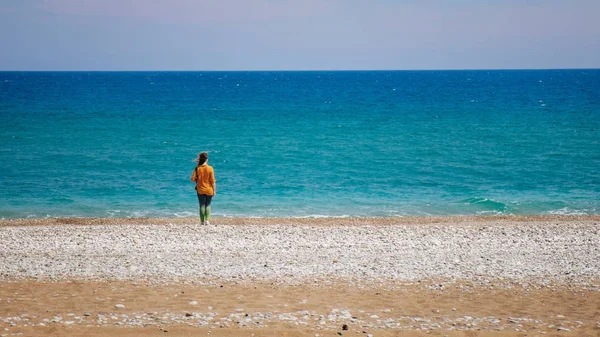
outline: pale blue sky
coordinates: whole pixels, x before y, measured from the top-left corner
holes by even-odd
[[[242,70],[441,69],[566,68],[600,68],[600,0],[369,0],[37,0],[0,0],[0,70]]]

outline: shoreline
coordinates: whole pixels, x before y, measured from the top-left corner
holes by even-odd
[[[406,225],[478,223],[503,223],[512,222],[516,223],[529,222],[600,222],[600,214],[598,215],[492,215],[470,216],[417,216],[395,217],[271,217],[211,217],[211,225],[305,225],[328,226],[376,225]],[[143,217],[137,218],[108,218],[86,217],[58,217],[54,218],[30,218],[0,219],[0,227],[17,226],[42,226],[65,225],[174,225],[178,224],[187,225],[199,224],[199,219],[194,217],[148,218]]]

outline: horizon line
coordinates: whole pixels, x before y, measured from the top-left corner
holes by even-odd
[[[379,71],[383,72],[388,71],[406,72],[411,71],[522,71],[526,70],[530,71],[557,70],[600,70],[600,67],[594,68],[590,67],[578,68],[575,67],[571,68],[565,68],[463,68],[451,69],[447,68],[431,69],[282,69],[278,70],[272,69],[251,69],[247,70],[241,69],[220,69],[204,70],[200,69],[194,70],[153,69],[127,70],[62,70],[58,69],[38,70],[8,70],[0,69],[0,72],[360,72],[371,71],[375,72]]]

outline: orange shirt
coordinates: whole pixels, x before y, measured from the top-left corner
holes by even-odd
[[[213,186],[215,185],[214,169],[207,164],[203,164],[203,165],[196,167],[191,177],[191,181],[196,181],[196,189],[198,194],[214,195],[214,190]]]

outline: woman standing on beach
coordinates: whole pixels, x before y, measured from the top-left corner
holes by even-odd
[[[210,206],[212,198],[216,193],[216,184],[213,167],[208,165],[208,154],[205,152],[201,152],[198,156],[196,160],[198,164],[191,177],[191,181],[196,182],[196,188],[200,211],[200,219],[202,225],[210,225],[209,221],[210,217]]]

